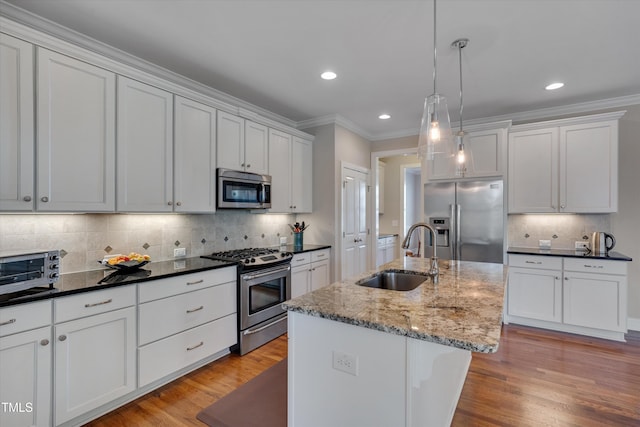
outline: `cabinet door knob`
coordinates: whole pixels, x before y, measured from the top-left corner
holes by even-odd
[[[65,341],[67,338],[67,336],[65,335],[60,335],[58,338],[59,341]]]
[[[181,202],[177,202],[176,204],[177,206],[181,206],[183,204]]]
[[[249,168],[252,166],[249,164],[248,163],[246,167]]]
[[[40,345],[45,346],[47,346],[49,344],[49,340],[47,339],[43,339],[40,341]]]
[[[245,163],[242,163],[241,166],[244,167],[245,167]]]
[[[560,279],[557,275],[555,278],[556,280],[560,280]]]
[[[565,209],[565,205],[560,205],[561,210],[562,209]]]
[[[567,281],[570,279],[567,277],[565,277],[564,280]]]
[[[23,201],[28,202],[30,202],[32,200],[31,196],[24,196],[23,199]]]
[[[172,201],[168,201],[167,204],[168,205],[170,206],[174,204],[173,203]]]
[[[43,196],[42,198],[41,196],[41,201],[46,203],[47,201],[48,203],[49,199],[47,196]]]

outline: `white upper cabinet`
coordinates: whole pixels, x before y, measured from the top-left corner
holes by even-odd
[[[217,163],[218,167],[261,174],[266,174],[268,170],[268,128],[264,126],[225,112],[218,111],[218,127],[217,150],[218,158]]]
[[[427,180],[450,180],[460,178],[501,177],[504,173],[504,160],[508,130],[512,121],[505,121],[480,125],[470,126],[465,129],[464,143],[466,162],[466,170],[461,176],[456,176],[456,157],[438,157],[427,162]]]
[[[179,212],[215,212],[216,201],[216,110],[200,103],[176,96],[175,101],[175,129],[174,152],[174,185],[173,189],[175,202],[174,211]]]
[[[4,34],[0,34],[0,211],[32,211],[34,204],[34,114],[33,45]]]
[[[115,74],[103,69],[42,48],[38,48],[37,77],[37,195],[36,206],[39,211],[113,211],[115,206]]]
[[[118,141],[117,210],[127,212],[171,212],[173,208],[173,178],[172,174],[173,152],[173,94],[143,83],[120,76],[118,76]]]
[[[272,178],[272,189],[271,193],[272,205],[270,212],[283,213],[307,213],[312,211],[312,181],[313,177],[312,164],[312,142],[269,128],[269,173]]]
[[[268,127],[245,119],[245,133],[244,168],[245,171],[260,174],[268,174]]]
[[[312,212],[312,190],[313,178],[312,145],[311,141],[305,140],[294,136],[292,143],[292,155],[291,200],[294,212],[307,213]]]
[[[608,213],[617,211],[618,175],[618,120],[625,112],[617,112],[571,119],[566,119],[533,124],[514,126],[509,136],[509,213]]]
[[[288,213],[293,211],[293,205],[291,201],[292,169],[292,136],[288,134],[272,129],[269,129],[269,173],[272,177],[271,198],[271,212],[284,213]]]

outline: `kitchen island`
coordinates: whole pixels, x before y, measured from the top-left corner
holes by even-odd
[[[339,282],[286,302],[284,306],[289,312],[288,426],[444,426],[450,424],[469,366],[472,352],[497,352],[500,336],[506,273],[507,268],[501,264],[441,261],[439,283],[435,286],[430,278],[410,292],[361,287],[356,283],[381,271],[401,271],[424,275],[430,269],[428,260],[417,258],[402,258],[383,265],[363,275]]]

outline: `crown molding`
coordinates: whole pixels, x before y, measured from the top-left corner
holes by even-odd
[[[295,127],[302,130],[329,124],[338,125],[346,129],[355,133],[361,137],[369,141],[373,141],[373,136],[368,132],[362,128],[346,118],[337,114],[333,114],[310,119],[297,122]]]
[[[218,109],[240,116],[244,114],[251,119],[287,132],[296,131],[296,122],[287,118],[171,71],[68,28],[27,11],[7,2],[0,0],[0,27],[3,32],[32,43],[77,59],[89,62],[112,71],[153,85],[206,104]],[[309,139],[311,135],[300,133],[297,135]]]
[[[543,128],[554,127],[569,125],[575,125],[605,121],[618,120],[626,113],[626,109],[621,111],[617,111],[605,113],[589,115],[577,117],[567,118],[545,121],[541,121],[516,125],[512,126],[512,130],[517,131],[521,131],[534,130]]]
[[[625,96],[555,107],[532,110],[469,120],[464,123],[466,130],[478,131],[493,128],[511,127],[511,123],[538,120],[567,115],[585,113],[640,104],[640,94]],[[295,123],[297,128],[301,129],[333,123],[347,128],[372,142],[419,135],[419,127],[374,135],[365,131],[353,123],[351,128],[344,124],[339,123],[338,120],[349,123],[348,119],[342,118],[338,115],[328,115]]]

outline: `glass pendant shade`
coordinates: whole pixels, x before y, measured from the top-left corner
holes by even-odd
[[[450,157],[454,155],[453,150],[451,125],[447,105],[446,98],[436,93],[431,95],[425,99],[424,111],[421,123],[418,146],[418,155],[428,160],[433,160],[437,157]]]

